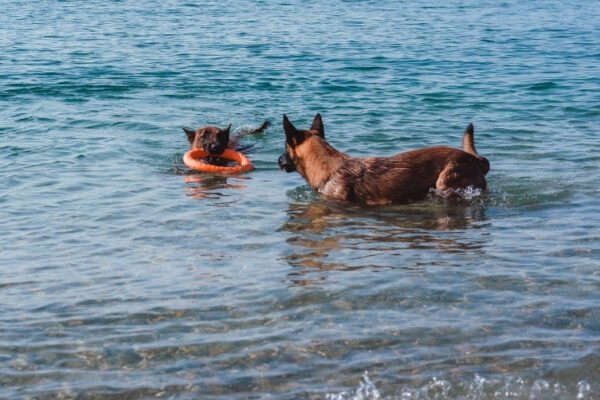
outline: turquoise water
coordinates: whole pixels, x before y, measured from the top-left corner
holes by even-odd
[[[0,18],[0,398],[355,399],[596,399],[600,398],[600,7],[597,1],[414,2],[338,1],[65,1],[4,1]],[[283,148],[282,113],[299,127],[307,127],[316,112],[322,113],[329,142],[352,155],[386,155],[428,145],[459,145],[464,127],[474,121],[478,151],[490,160],[489,193],[464,204],[447,204],[433,199],[406,206],[364,209],[324,201],[313,195],[298,175],[279,172],[276,161]],[[188,145],[180,127],[232,123],[234,128],[256,125],[267,117],[274,123],[265,133],[243,140],[257,169],[249,174],[228,178],[190,174],[180,160]]]

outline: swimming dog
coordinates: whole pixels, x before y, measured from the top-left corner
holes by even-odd
[[[194,130],[187,128],[183,128],[188,140],[191,149],[202,149],[214,156],[222,154],[225,149],[237,149],[240,137],[254,134],[262,132],[270,126],[270,122],[266,119],[261,126],[251,129],[241,129],[239,134],[232,136],[230,135],[231,123],[224,129],[214,126],[205,126]]]
[[[469,123],[463,135],[463,150],[447,147],[429,147],[402,153],[387,157],[370,157],[358,158],[347,155],[337,150],[326,141],[324,127],[321,115],[317,113],[309,130],[297,130],[284,114],[283,119],[283,126],[286,138],[286,149],[278,161],[280,168],[287,172],[297,171],[307,182],[312,189],[329,199],[338,200],[367,205],[381,205],[407,203],[424,199],[433,189],[438,193],[451,193],[471,186],[483,190],[487,188],[485,176],[489,170],[490,165],[487,159],[478,155],[474,145],[474,125]]]

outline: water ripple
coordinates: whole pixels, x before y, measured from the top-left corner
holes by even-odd
[[[0,70],[0,296],[0,398],[30,398],[397,399],[597,398],[599,391],[598,259],[600,255],[598,174],[600,145],[597,139],[600,95],[598,36],[599,9],[594,2],[447,2],[443,4],[360,2],[257,2],[209,1],[198,4],[180,0],[133,2],[94,0],[81,4],[56,0],[39,3],[3,1]],[[447,201],[437,195],[416,204],[366,209],[322,200],[297,174],[282,174],[276,166],[286,140],[279,121],[284,112],[300,127],[308,127],[317,111],[322,113],[329,142],[351,155],[387,155],[428,145],[460,146],[464,126],[474,121],[478,151],[490,160],[489,192],[465,191],[461,202]],[[188,143],[181,126],[255,126],[267,118],[275,123],[263,134],[241,139],[257,169],[250,174],[228,177],[192,173],[181,162]]]

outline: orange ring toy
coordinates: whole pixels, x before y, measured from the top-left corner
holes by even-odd
[[[253,165],[246,156],[239,152],[233,150],[227,149],[217,157],[234,161],[240,165],[234,166],[219,166],[206,163],[200,161],[197,159],[212,156],[214,156],[202,149],[193,149],[188,151],[184,154],[183,161],[186,166],[190,168],[201,172],[208,173],[233,174],[241,173],[250,171],[254,169]]]

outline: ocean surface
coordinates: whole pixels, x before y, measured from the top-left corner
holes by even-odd
[[[0,399],[308,399],[341,400],[484,399],[600,399],[600,1],[299,1],[219,0],[27,1],[1,0],[0,29]],[[477,149],[490,160],[489,193],[474,193],[463,201],[450,203],[436,198],[405,206],[363,208],[322,200],[312,192],[298,174],[279,171],[276,160],[285,146],[281,120],[284,113],[299,127],[307,128],[316,112],[323,114],[327,138],[336,148],[353,155],[386,155],[430,145],[460,146],[465,125],[474,122]],[[238,132],[267,120],[273,121],[267,132],[242,139],[256,170],[230,177],[192,173],[181,162],[188,145],[182,127],[231,124]]]

